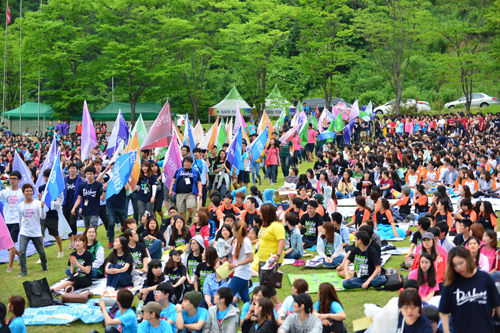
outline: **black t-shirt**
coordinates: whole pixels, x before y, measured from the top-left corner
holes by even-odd
[[[77,194],[82,197],[82,216],[98,216],[100,213],[100,196],[102,195],[102,191],[103,185],[98,182],[94,182],[91,184],[84,182],[79,186]]]
[[[338,169],[338,176],[341,178],[344,172],[348,167],[348,163],[345,161],[342,163],[335,162]]]
[[[316,243],[318,234],[318,229],[323,223],[323,219],[321,215],[317,213],[311,218],[309,214],[305,213],[302,217],[300,221],[300,223],[303,227],[301,231],[305,238]]]
[[[212,266],[208,266],[206,262],[201,262],[197,267],[195,271],[195,275],[198,276],[199,280],[198,290],[202,292],[203,285],[206,278],[206,277],[214,272],[214,267]]]
[[[125,253],[121,256],[117,256],[117,261],[116,265],[123,267],[128,263],[130,265],[126,273],[130,275],[133,268],[133,264],[134,264],[132,256],[129,254],[125,254]]]
[[[169,217],[165,219],[164,218],[160,227],[160,231],[163,235],[164,234],[171,222],[171,217]]]
[[[375,248],[371,245],[369,245],[366,251],[362,252],[360,248],[356,247],[352,249],[348,259],[352,263],[354,263],[354,276],[363,279],[367,279],[372,275],[375,270],[375,266],[381,265],[380,257]]]
[[[324,160],[320,160],[322,161],[316,161],[314,165],[314,171],[316,172],[321,169],[325,168],[327,166],[327,162]]]
[[[190,252],[188,256],[187,265],[188,274],[191,278],[192,277],[197,267],[202,261],[202,256],[201,252],[199,256],[194,256],[192,252]]]
[[[66,206],[70,206],[73,207],[74,201],[74,197],[76,189],[76,182],[77,178],[76,177],[73,179],[69,178],[67,179],[66,188]]]
[[[179,279],[186,275],[186,268],[185,266],[181,266],[175,269],[168,269],[166,266],[164,269],[164,274],[169,277],[169,281],[172,285],[177,283]]]
[[[92,255],[89,251],[85,250],[85,251],[82,255],[78,255],[77,251],[75,251],[69,256],[74,256],[79,264],[85,267],[92,267],[93,260],[93,256]],[[91,280],[92,278],[92,272],[86,273],[82,271],[78,268],[75,265],[75,272],[73,276],[83,277],[87,278]],[[71,263],[69,263],[69,266],[71,266]]]
[[[256,210],[254,213],[249,213],[247,210],[245,213],[245,223],[249,226],[253,225],[254,218],[258,215]]]
[[[174,237],[173,231],[170,239],[168,246],[173,246],[176,248],[180,246],[184,246],[189,243],[192,237],[189,231],[186,232],[186,237],[184,238],[181,237],[181,235],[178,235],[178,236],[175,240]]]
[[[142,235],[146,244],[146,247],[149,248],[155,241],[156,240],[150,239],[146,239],[146,238],[148,235],[147,231],[144,231],[144,233]],[[163,234],[159,231],[156,232],[156,233],[151,236],[153,236],[159,240],[161,240],[163,244],[162,245],[166,242],[165,241]]]
[[[500,305],[500,296],[491,277],[488,273],[476,269],[476,273],[471,278],[465,278],[457,274],[453,283],[443,288],[438,312],[451,314],[451,325],[454,332],[494,332],[492,314],[492,310]]]
[[[144,176],[140,178],[137,184],[140,188],[138,192],[138,196],[137,199],[141,201],[150,202],[152,195],[153,197],[152,189],[153,191],[153,186],[158,185],[157,179],[157,175],[153,175],[150,177]],[[156,193],[153,194],[156,195]]]
[[[398,333],[433,333],[433,329],[429,320],[425,316],[421,315],[419,317],[413,324],[413,325],[404,324],[404,329],[402,329],[404,317],[401,313],[399,313],[398,326]]]
[[[193,180],[194,182],[193,168],[189,169],[182,168],[179,173],[178,177],[176,180],[176,193],[182,194],[191,193],[193,192]],[[199,177],[198,180],[200,180]]]
[[[453,243],[457,246],[465,246],[468,242],[470,240],[470,236],[469,236],[466,241],[463,234],[457,234],[453,240]]]
[[[134,248],[129,247],[130,253],[132,256],[134,265],[134,269],[142,269],[143,267],[143,259],[148,257],[147,256],[146,246],[138,242]]]
[[[53,209],[51,209],[47,211],[46,215],[46,219],[58,220],[58,214],[57,210]],[[43,193],[46,187],[46,184],[39,186],[39,194],[40,192],[43,196]],[[50,208],[49,206],[48,208]]]
[[[420,232],[418,231],[417,231],[413,234],[412,238],[411,243],[416,245],[417,246],[421,244],[422,242],[422,236]]]
[[[112,208],[120,208],[127,209],[126,204],[126,192],[125,188],[122,188],[119,192],[106,199],[106,206]]]

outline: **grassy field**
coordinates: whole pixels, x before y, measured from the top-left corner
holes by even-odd
[[[20,295],[25,297],[25,293],[21,282],[38,279],[46,277],[50,285],[60,280],[65,276],[64,271],[67,267],[67,261],[71,250],[65,250],[66,257],[61,259],[57,259],[57,246],[54,245],[47,248],[48,264],[49,272],[43,273],[40,265],[34,263],[39,259],[37,254],[27,258],[28,276],[24,278],[18,278],[19,266],[14,263],[14,270],[11,274],[5,272],[7,264],[0,265],[0,289],[0,301],[7,305],[9,297],[13,295]],[[352,332],[352,320],[364,317],[364,303],[374,303],[382,306],[386,304],[388,300],[398,295],[398,292],[377,291],[373,288],[369,290],[353,291],[345,291],[338,293],[347,315],[347,329]],[[277,291],[281,301],[292,294],[291,287],[286,274],[303,274],[305,269],[288,265],[281,268],[284,273],[284,287]],[[47,333],[57,333],[68,332],[68,326],[27,326],[28,332]],[[87,325],[78,320],[69,325],[73,333],[88,332],[93,329],[103,332],[102,324]],[[393,256],[384,267],[398,268],[403,259],[403,256]],[[98,229],[98,239],[103,245],[107,245],[107,239],[103,226]],[[305,173],[308,168],[312,168],[313,163],[303,163],[300,168],[301,173]],[[280,171],[275,188],[282,186],[284,181]],[[409,240],[407,239],[403,242],[399,242],[394,245],[400,247],[405,247],[409,246]],[[263,180],[263,184],[260,188],[262,191],[269,187],[267,180]],[[69,241],[63,241],[63,250],[69,246]],[[311,294],[314,303],[317,299],[317,294]],[[326,272],[329,270],[315,270],[314,273]],[[135,300],[134,305],[138,305],[138,299]],[[105,250],[106,255],[112,250]],[[310,270],[306,274],[313,274]],[[407,275],[407,272],[403,272],[402,275]],[[254,282],[259,279],[253,278]],[[240,310],[242,305],[240,301]]]

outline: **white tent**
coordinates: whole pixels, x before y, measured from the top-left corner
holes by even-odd
[[[252,109],[248,104],[241,96],[237,90],[234,85],[231,90],[225,98],[221,102],[214,106],[209,109],[209,116],[236,116],[236,108],[238,104],[242,115],[245,116],[250,115],[250,110]]]
[[[287,109],[290,107],[290,103],[282,96],[276,84],[273,89],[266,99],[266,107],[265,109],[268,116],[273,116],[278,117],[280,116],[283,109]]]

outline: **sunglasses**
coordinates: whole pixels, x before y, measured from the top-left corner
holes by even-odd
[[[163,292],[162,291],[154,290],[153,294],[156,295],[161,295]]]

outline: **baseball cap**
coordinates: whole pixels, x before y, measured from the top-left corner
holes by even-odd
[[[430,232],[425,232],[422,236],[422,240],[425,239],[430,239],[434,240],[434,235]]]
[[[142,312],[153,312],[159,315],[162,311],[162,307],[159,303],[154,301],[151,301],[149,302],[141,308]]]
[[[292,295],[293,298],[299,307],[303,304],[304,304],[306,313],[311,313],[313,305],[311,297],[307,294],[304,293],[297,295]]]
[[[177,254],[182,255],[183,252],[179,250],[174,249],[169,252],[169,256],[172,256]]]

